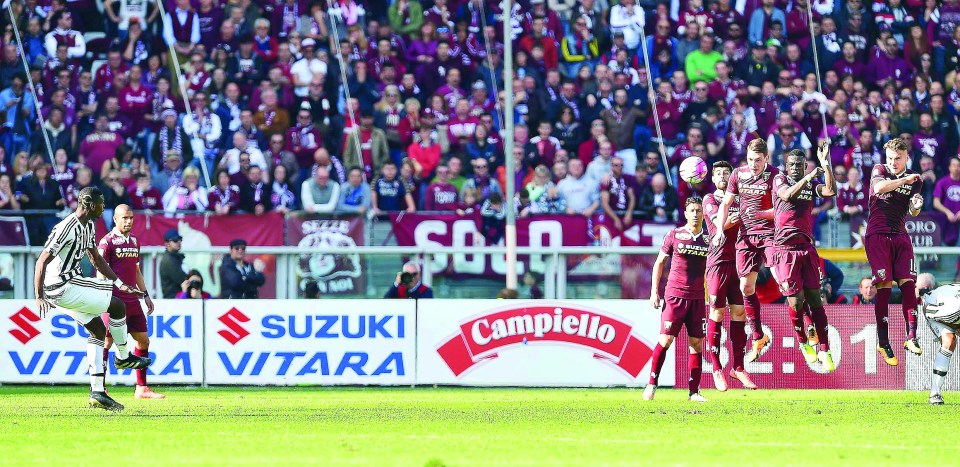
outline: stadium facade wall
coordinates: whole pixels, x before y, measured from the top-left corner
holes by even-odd
[[[659,314],[646,300],[553,300],[531,301],[478,300],[209,300],[156,300],[156,311],[149,319],[151,354],[155,359],[150,378],[158,384],[315,385],[397,385],[430,384],[473,386],[568,386],[572,387],[643,386],[649,373],[651,351],[659,333]],[[827,306],[837,372],[826,376],[802,360],[783,306],[765,307],[765,329],[774,343],[748,370],[763,388],[926,389],[935,342],[923,323],[920,336],[926,353],[922,358],[907,357],[899,367],[888,367],[877,359],[872,308],[868,306]],[[37,315],[33,300],[0,300],[0,383],[84,383],[86,374],[85,329],[55,308],[44,320]],[[671,350],[659,382],[665,386],[676,384],[676,375],[686,375],[686,358],[676,359]],[[133,371],[117,371],[111,364],[108,382],[134,384]],[[902,316],[891,312],[891,331],[894,336],[902,329]],[[951,371],[950,390],[960,389],[959,371]],[[686,340],[682,336],[673,346],[686,354]],[[709,387],[713,380],[704,376],[702,385]],[[725,349],[720,356],[725,364],[729,356]],[[713,370],[705,361],[704,375]]]

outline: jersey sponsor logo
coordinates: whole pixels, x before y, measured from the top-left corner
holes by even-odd
[[[240,323],[250,322],[250,318],[235,308],[232,308],[216,319],[223,323],[227,329],[219,330],[217,333],[233,346],[250,334]]]
[[[26,344],[31,340],[39,335],[40,331],[31,324],[39,321],[40,317],[26,307],[25,306],[9,317],[16,327],[8,332],[22,344]]]
[[[455,376],[459,377],[476,365],[499,357],[498,351],[512,346],[534,344],[554,344],[567,345],[593,352],[595,358],[611,362],[632,377],[637,377],[652,355],[652,349],[631,333],[634,326],[618,318],[597,311],[571,306],[540,306],[530,307],[506,308],[476,316],[460,323],[458,333],[439,344],[436,351]]]

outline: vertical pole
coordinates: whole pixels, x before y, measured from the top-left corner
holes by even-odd
[[[505,242],[506,246],[506,289],[517,290],[517,257],[516,214],[514,206],[515,186],[515,166],[513,157],[514,137],[514,103],[513,82],[514,66],[512,54],[512,25],[511,21],[513,0],[505,0],[503,24],[504,36],[504,87],[505,91],[504,130],[506,182],[504,201],[504,208],[506,212]]]

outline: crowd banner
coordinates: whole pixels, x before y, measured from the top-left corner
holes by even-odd
[[[364,219],[360,215],[342,218],[330,218],[289,216],[287,220],[287,245],[297,246],[304,250],[313,248],[338,249],[343,253],[333,254],[304,254],[299,257],[297,264],[298,291],[302,292],[307,281],[312,280],[316,282],[321,295],[326,296],[344,294],[355,294],[364,292],[366,285],[362,259],[353,249],[364,244]]]
[[[764,305],[762,309],[764,332],[772,341],[756,362],[746,364],[746,370],[761,389],[904,389],[906,373],[903,360],[930,359],[929,353],[919,357],[904,354],[902,346],[894,345],[894,349],[901,361],[900,365],[892,367],[883,362],[877,351],[876,323],[872,305],[830,305],[826,307],[830,325],[829,340],[837,371],[825,374],[819,362],[808,365],[800,352],[797,340],[786,305]],[[902,341],[904,328],[900,305],[895,304],[890,307],[889,328],[892,342]],[[724,323],[722,336],[721,361],[726,372],[730,369],[729,317]],[[712,367],[706,354],[704,355],[702,387],[713,388]],[[677,358],[675,373],[683,377],[688,374],[687,358]],[[687,351],[687,343],[685,333],[674,343],[678,353]],[[728,377],[731,388],[740,386]],[[928,329],[920,329],[917,334],[928,334]]]
[[[415,383],[416,301],[410,300],[212,300],[206,301],[206,382],[210,384],[247,384],[280,385],[308,384],[323,385],[353,384],[376,385],[406,385]]]
[[[88,331],[71,317],[53,308],[44,319],[39,316],[34,300],[1,300],[0,306],[0,383],[61,383],[88,384],[88,365],[86,354]],[[147,317],[150,353],[153,363],[148,370],[149,381],[157,383],[199,384],[203,382],[203,303],[198,300],[155,300],[155,313]],[[117,370],[113,365],[114,349],[109,353],[107,383],[135,384],[134,370]]]
[[[659,327],[659,316],[646,301],[604,300],[559,301],[445,300],[419,300],[418,305],[417,384],[442,384],[472,386],[642,386],[646,381]],[[675,384],[671,351],[660,380],[663,385]]]
[[[943,230],[942,226],[944,222],[939,213],[931,212],[921,212],[917,217],[906,216],[905,228],[914,247],[933,247],[942,245]],[[863,241],[866,234],[867,217],[863,215],[851,216],[850,223],[851,246],[855,249],[860,249],[864,247]]]

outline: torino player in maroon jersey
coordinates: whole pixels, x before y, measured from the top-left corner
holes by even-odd
[[[814,245],[812,208],[816,197],[823,198],[835,196],[837,190],[830,159],[829,144],[823,142],[816,153],[821,166],[805,174],[807,162],[805,153],[800,150],[791,150],[786,157],[786,173],[777,174],[774,178],[776,197],[774,201],[774,220],[775,224],[773,268],[779,281],[781,291],[787,298],[790,314],[803,356],[808,363],[819,361],[826,372],[834,371],[835,367],[830,350],[827,329],[828,322],[821,298],[820,289],[823,272],[820,268],[820,258]],[[809,341],[804,324],[804,304],[809,306],[821,349],[818,354]],[[824,174],[825,182],[821,183],[817,180],[820,174]]]
[[[865,249],[873,274],[873,281],[877,288],[875,306],[878,340],[878,351],[889,365],[894,366],[899,363],[889,343],[888,324],[888,308],[894,281],[899,285],[903,298],[903,313],[907,328],[904,348],[917,355],[923,354],[916,338],[916,319],[917,297],[915,290],[917,271],[912,244],[905,228],[905,220],[908,210],[912,216],[918,215],[923,205],[923,199],[920,193],[922,183],[919,175],[906,169],[909,158],[909,147],[903,139],[895,138],[885,143],[886,165],[874,165],[870,181],[869,212],[864,243]]]
[[[746,357],[746,362],[753,362],[758,358],[763,348],[769,344],[771,338],[763,333],[760,312],[760,303],[755,289],[758,272],[763,264],[772,265],[772,242],[774,226],[772,218],[773,196],[773,178],[779,173],[778,169],[768,164],[768,152],[765,140],[755,139],[749,143],[747,148],[746,165],[734,170],[729,180],[726,193],[720,205],[715,224],[716,234],[713,239],[714,246],[720,246],[726,241],[725,228],[729,218],[730,208],[738,195],[740,207],[739,214],[741,225],[736,246],[736,265],[740,280],[740,287],[744,297],[745,313],[752,323],[753,345]]]
[[[131,234],[134,216],[132,211],[128,205],[122,204],[115,209],[114,216],[115,227],[100,240],[98,248],[101,255],[124,283],[136,283],[139,290],[147,291],[140,266],[140,246],[136,238]],[[143,357],[148,356],[149,340],[147,333],[147,321],[138,297],[114,287],[113,294],[125,304],[126,308],[128,331],[136,343],[134,354]],[[155,392],[147,385],[147,372],[145,368],[136,370],[137,384],[134,398],[143,399],[160,399],[166,396]],[[148,314],[153,314],[154,305],[149,295],[144,295]],[[104,354],[110,349],[113,341],[109,338],[105,340]]]
[[[712,367],[715,387],[721,392],[727,390],[727,382],[722,370],[720,351],[721,325],[728,306],[731,314],[730,332],[732,365],[730,375],[741,383],[748,390],[757,388],[744,369],[744,360],[746,340],[745,324],[746,318],[735,262],[735,253],[736,231],[740,227],[738,205],[730,205],[730,214],[725,225],[728,235],[720,246],[710,245],[707,259],[706,274],[707,287],[710,303],[710,310],[706,333],[706,342]],[[715,219],[719,211],[719,205],[725,194],[733,168],[727,161],[720,161],[713,164],[712,180],[717,190],[704,196],[704,208],[708,231],[712,237],[716,230]]]
[[[666,235],[659,255],[653,268],[651,301],[655,309],[661,308],[661,298],[659,294],[659,285],[667,258],[671,257],[671,266],[665,290],[666,307],[661,316],[661,332],[658,343],[653,352],[650,379],[643,393],[643,400],[653,400],[660,371],[664,363],[666,353],[679,333],[682,327],[686,327],[689,338],[689,400],[699,402],[708,401],[699,392],[702,357],[702,343],[706,326],[706,306],[704,298],[704,280],[708,251],[707,239],[702,227],[703,220],[702,199],[694,196],[686,201],[684,211],[687,222],[685,226],[673,229]]]

